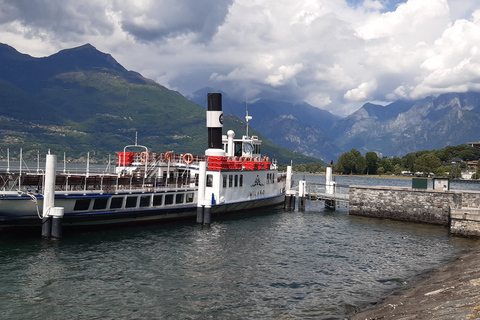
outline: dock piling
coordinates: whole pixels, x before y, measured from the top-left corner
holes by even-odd
[[[42,239],[60,239],[62,236],[62,221],[64,214],[64,207],[54,207],[55,197],[56,162],[56,155],[47,154],[46,161],[43,201],[42,222]]]

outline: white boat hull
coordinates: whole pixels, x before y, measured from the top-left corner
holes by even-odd
[[[92,210],[76,212],[74,209],[75,203],[78,199],[89,200],[93,202],[95,198],[87,196],[81,197],[60,197],[55,200],[57,206],[65,208],[65,213],[63,219],[63,227],[77,226],[119,225],[124,224],[138,224],[159,221],[187,219],[195,219],[197,210],[197,206],[195,202],[189,204],[173,205],[165,205],[154,207],[141,208],[137,206],[133,208],[122,208],[118,210]],[[17,198],[0,199],[0,227],[14,227],[41,226],[42,221],[37,212],[37,204],[38,204],[40,216],[43,199],[38,199],[36,205],[30,198],[24,197],[15,197]],[[257,199],[212,205],[212,213],[214,216],[234,212],[252,210],[280,205],[284,203],[284,194],[280,194],[272,196],[256,198]],[[151,195],[147,193],[140,193],[136,195],[145,197]],[[124,198],[135,196],[135,194],[123,195]],[[119,198],[121,195],[113,195]]]

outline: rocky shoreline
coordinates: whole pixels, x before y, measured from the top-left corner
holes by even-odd
[[[396,293],[369,309],[355,315],[350,319],[355,320],[391,319],[402,320],[418,319],[416,320],[476,319],[480,319],[480,240],[455,260],[440,268],[433,270],[428,276],[421,279],[410,287]]]

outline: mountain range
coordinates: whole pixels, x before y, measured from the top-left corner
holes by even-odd
[[[152,151],[161,152],[169,151],[203,153],[207,146],[206,112],[204,108],[187,99],[180,94],[121,66],[111,55],[100,52],[90,44],[71,49],[67,49],[45,58],[35,58],[21,53],[6,44],[0,44],[0,158],[6,158],[8,148],[12,157],[18,156],[19,150],[23,147],[23,156],[28,159],[35,159],[38,153],[44,154],[49,150],[60,157],[64,152],[73,159],[84,157],[89,150],[99,159],[104,160],[117,151],[122,151],[125,145],[134,144],[138,132],[138,143],[149,147]],[[298,163],[312,162],[317,160],[275,145],[255,130],[251,133],[262,139],[264,153],[282,163],[288,163],[292,159]],[[226,115],[224,129],[244,130],[244,126],[238,118]]]
[[[233,114],[239,115],[247,109],[252,118],[251,126],[263,133],[266,137],[276,144],[325,161],[336,160],[340,154],[355,148],[363,154],[371,151],[375,152],[381,157],[403,156],[414,151],[439,149],[450,145],[454,146],[480,140],[480,92],[467,92],[465,93],[448,93],[435,97],[428,97],[420,100],[396,101],[385,106],[367,103],[355,112],[344,118],[338,117],[325,110],[321,110],[305,103],[299,104],[288,104],[283,102],[260,100],[247,104],[227,99]],[[197,91],[190,98],[197,103],[204,92],[213,89],[208,88]]]
[[[113,152],[122,150],[124,145],[133,143],[138,131],[139,143],[150,147],[154,150],[202,153],[206,145],[205,113],[207,92],[222,92],[213,88],[202,88],[187,98],[133,71],[128,71],[110,55],[99,51],[89,44],[61,51],[48,57],[36,58],[20,53],[6,44],[0,44],[0,157],[4,157],[5,149],[24,147],[26,155],[49,149],[58,154],[65,152],[75,158],[88,151],[95,151],[97,156],[104,157]],[[323,160],[327,162],[337,159],[339,155],[354,148],[363,153],[374,151],[380,156],[401,156],[414,151],[435,149],[480,140],[480,92],[448,93],[419,100],[397,101],[385,106],[368,103],[344,119],[306,103],[293,104],[282,101],[260,100],[252,102],[236,101],[223,92],[223,104],[225,119],[225,130],[232,128],[240,135],[245,131],[245,116],[247,111],[252,118],[249,122],[250,134],[258,135],[264,142],[264,152],[284,163],[302,163]]]

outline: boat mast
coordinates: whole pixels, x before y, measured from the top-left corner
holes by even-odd
[[[248,105],[246,100],[246,118],[245,116],[246,122],[246,136],[248,139],[249,135],[249,120],[253,119],[252,118],[252,117],[248,115]]]

